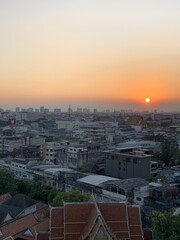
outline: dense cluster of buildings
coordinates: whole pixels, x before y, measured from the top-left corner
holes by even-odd
[[[34,210],[27,214],[15,214],[7,211],[1,218],[0,231],[0,240],[10,236],[14,239],[89,239],[148,239],[148,231],[143,230],[140,218],[140,207],[147,213],[144,222],[150,221],[150,213],[155,209],[168,209],[180,207],[180,170],[178,157],[172,161],[169,167],[165,166],[163,159],[159,160],[158,156],[163,152],[161,138],[168,139],[168,143],[178,152],[180,148],[180,114],[154,113],[134,113],[129,111],[113,112],[106,111],[101,113],[96,110],[92,112],[88,109],[78,109],[74,113],[70,107],[67,112],[62,112],[60,108],[50,112],[47,108],[42,107],[34,111],[30,108],[21,110],[17,107],[15,112],[9,111],[0,111],[0,166],[10,170],[16,178],[31,181],[38,176],[45,185],[64,191],[78,189],[83,193],[89,193],[93,195],[91,201],[85,204],[68,204],[61,208],[50,209],[50,216],[44,215],[42,221],[35,217],[39,208],[32,204]],[[13,224],[13,218],[17,221],[24,221],[25,215],[32,224],[11,235],[5,230],[9,221]],[[77,208],[80,213],[74,220],[72,212]],[[47,210],[48,206],[41,206],[41,210]],[[35,234],[35,227],[42,234]],[[0,211],[7,207],[1,204]],[[57,222],[57,216],[61,216]],[[28,210],[24,208],[23,212]]]

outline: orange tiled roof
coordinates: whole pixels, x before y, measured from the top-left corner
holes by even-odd
[[[11,199],[12,198],[10,193],[5,193],[7,194],[0,195],[0,204],[2,204]]]
[[[4,238],[10,236],[14,237],[15,235],[24,230],[29,228],[34,225],[38,223],[37,219],[35,218],[33,214],[30,214],[15,220],[9,222],[0,227],[0,231],[1,231]]]
[[[141,224],[140,212],[139,207],[135,206],[127,206],[127,204],[121,203],[97,203],[92,201],[87,203],[66,203],[63,208],[52,208],[50,211],[50,240],[85,240],[92,239],[101,227],[105,233],[113,239],[143,240],[143,232]]]
[[[37,235],[36,240],[49,240],[49,233],[47,232],[40,232],[42,233],[37,233]]]

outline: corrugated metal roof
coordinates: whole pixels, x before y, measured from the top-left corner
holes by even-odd
[[[90,175],[85,177],[84,177],[77,180],[79,182],[89,184],[91,185],[98,186],[105,182],[115,180],[119,180],[118,178],[114,178],[102,175]]]

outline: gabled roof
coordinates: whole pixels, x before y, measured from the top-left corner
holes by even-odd
[[[9,222],[5,224],[0,227],[0,231],[1,231],[4,238],[10,236],[14,237],[17,234],[25,230],[38,223],[38,222],[34,216],[33,214],[30,214],[25,216]]]
[[[8,236],[8,237],[3,240],[14,240],[12,236]]]
[[[14,238],[14,239],[19,238],[29,240],[35,239],[38,232],[47,232],[49,229],[49,210],[48,206],[43,204],[35,213],[31,213],[22,217],[10,220],[7,222],[3,223],[3,225],[0,225],[0,239],[4,239],[10,236]]]
[[[104,234],[104,238],[117,240],[121,239],[138,240],[143,240],[143,232],[141,222],[140,214],[140,210],[138,206],[129,206],[124,203],[96,203],[94,198],[91,197],[90,201],[85,203],[65,203],[65,207],[50,208],[50,240],[65,240],[86,240],[93,239],[98,234]]]
[[[23,194],[17,194],[13,197],[12,197],[2,204],[0,204],[0,222],[1,224],[9,213],[12,218],[16,218],[18,216],[27,208],[37,203],[38,202],[34,200]]]
[[[38,232],[47,231],[49,228],[49,219],[47,218],[43,220],[43,221],[36,224],[29,228],[29,229],[35,238],[36,233]]]
[[[6,204],[2,204],[1,206],[0,204],[0,223],[2,223],[4,219],[7,215],[9,213],[12,217],[13,218],[17,217],[23,210],[23,209],[18,207],[5,205]]]
[[[36,240],[49,240],[49,232],[38,232],[36,238]]]
[[[30,227],[18,235],[19,238],[25,239],[29,240],[27,239],[34,239],[36,238],[36,234],[39,232],[43,232],[48,231],[49,227],[49,219],[47,219],[49,218],[45,219],[41,222],[36,223],[36,224],[31,227]]]
[[[23,194],[16,194],[16,195],[6,202],[3,204],[8,205],[9,205],[25,209],[25,208],[29,208],[28,207],[33,205],[37,203],[37,201]]]
[[[0,210],[0,224],[4,222],[6,222],[12,219],[13,219],[13,218],[9,212],[1,212]]]

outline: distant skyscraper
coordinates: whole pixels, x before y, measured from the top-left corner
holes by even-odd
[[[85,114],[90,113],[90,109],[84,108],[83,109],[83,113],[87,113]]]
[[[16,111],[15,109],[16,113],[20,112],[20,107],[16,107]]]
[[[44,113],[44,106],[43,106],[41,107],[40,108],[40,113]]]
[[[27,111],[29,112],[33,112],[34,111],[33,108],[28,108]]]
[[[54,111],[55,114],[60,114],[61,113],[61,109],[59,108],[55,108]]]
[[[76,110],[77,113],[82,113],[82,108],[77,108],[77,112]]]
[[[44,111],[44,113],[47,113],[45,114],[49,113],[49,109],[47,108],[45,108]]]

